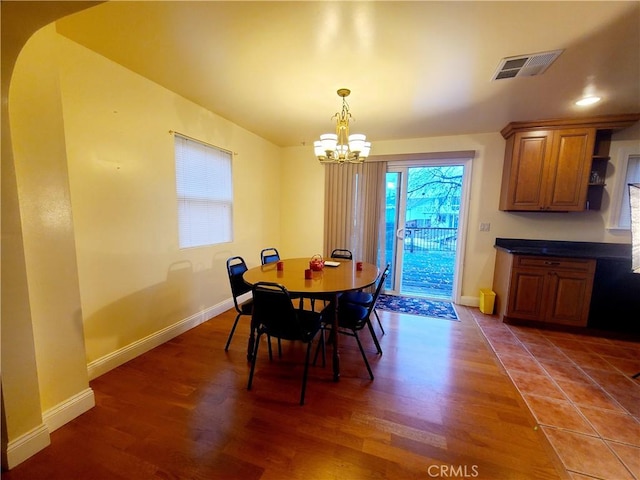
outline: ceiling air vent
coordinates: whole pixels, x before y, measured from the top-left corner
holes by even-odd
[[[544,72],[562,52],[564,50],[556,50],[554,51],[544,52],[540,53],[510,57],[502,59],[492,79],[495,80],[525,76],[533,76],[538,75]]]

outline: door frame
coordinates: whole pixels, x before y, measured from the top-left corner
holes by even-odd
[[[468,225],[468,217],[471,187],[472,165],[473,154],[454,157],[447,155],[443,158],[435,158],[433,154],[427,154],[424,159],[400,160],[388,160],[387,165],[387,172],[396,172],[404,170],[402,177],[403,195],[407,180],[406,175],[406,170],[410,167],[416,167],[423,166],[427,167],[461,165],[463,166],[463,178],[461,190],[460,207],[458,226],[458,236],[456,244],[454,271],[454,276],[452,288],[452,301],[457,304],[460,303],[462,288],[462,281],[464,274],[463,267],[465,263],[464,258],[466,247],[466,241]],[[398,215],[405,215],[406,213],[404,208],[398,208]],[[385,219],[383,214],[381,221],[381,228],[384,228]]]

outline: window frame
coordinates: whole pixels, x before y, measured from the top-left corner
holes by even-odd
[[[626,148],[621,148],[618,154],[618,163],[615,168],[620,173],[615,183],[615,187],[611,195],[612,200],[610,213],[608,230],[612,232],[630,232],[630,226],[620,225],[620,222],[624,206],[625,191],[628,191],[628,183],[631,182],[627,179],[629,160],[632,158],[640,158],[640,149],[636,147],[630,147]]]

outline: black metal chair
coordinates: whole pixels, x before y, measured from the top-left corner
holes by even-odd
[[[351,251],[347,249],[334,249],[329,257],[334,258],[352,260],[353,256]]]
[[[261,336],[265,334],[271,337],[294,341],[301,341],[307,344],[307,347],[300,400],[300,405],[304,405],[306,387],[311,347],[314,339],[321,328],[323,313],[300,309],[294,307],[291,297],[285,287],[276,283],[266,282],[259,282],[253,286],[253,297],[254,303],[252,319],[257,329],[257,337],[253,354],[247,389],[251,390]],[[324,336],[319,340],[324,343]],[[271,359],[271,349],[269,351]]]
[[[347,249],[334,249],[331,254],[329,258],[337,259],[352,260],[353,256],[351,251]],[[317,295],[309,297],[311,301],[311,308],[314,309],[315,307],[315,301],[319,300],[323,301],[325,306],[331,301],[334,299],[334,295]]]
[[[372,302],[374,303],[373,312],[377,320],[379,326],[383,336],[385,332],[380,319],[380,318],[375,308],[374,294],[368,292],[360,291],[356,291],[352,292],[347,292],[341,296],[341,301],[351,303],[357,304],[365,307],[369,306]],[[382,282],[384,285],[384,281],[389,274],[390,270],[390,263],[388,263],[385,268],[383,274],[384,278]]]
[[[225,346],[225,352],[229,347],[240,317],[243,315],[252,316],[253,300],[249,299],[244,302],[239,303],[238,297],[251,291],[251,287],[243,281],[243,275],[248,269],[245,262],[241,256],[235,256],[229,258],[226,263],[235,309],[237,314]],[[253,350],[253,344],[255,337],[253,325],[251,331],[247,354],[249,360]]]
[[[261,259],[261,264],[264,265],[270,263],[276,262],[280,260],[280,256],[276,248],[266,248],[262,250],[260,255]]]
[[[338,333],[349,336],[355,337],[360,351],[371,379],[373,380],[374,376],[358,333],[361,330],[366,326],[369,330],[371,334],[378,353],[383,354],[370,320],[370,316],[382,288],[389,271],[388,267],[381,275],[371,302],[366,307],[364,306],[344,301],[341,296],[338,305]],[[331,330],[333,322],[329,320],[331,315],[335,314],[334,310],[335,306],[332,302],[324,311],[323,330]],[[317,350],[313,363],[317,360]],[[321,346],[324,347],[324,341]]]
[[[280,256],[278,250],[275,248],[266,248],[261,251],[260,257],[262,265],[268,264],[276,262],[280,260]],[[304,308],[304,298],[300,295],[291,295],[292,298],[296,299],[300,298],[300,308]],[[278,343],[279,349],[279,354],[281,357],[281,342],[279,339]]]

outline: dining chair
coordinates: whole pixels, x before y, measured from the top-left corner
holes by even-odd
[[[353,256],[351,251],[347,249],[334,249],[331,254],[329,258],[338,259],[352,260]],[[321,294],[321,295],[310,296],[311,304],[311,308],[314,309],[316,300],[322,300],[325,306],[334,299],[334,295],[330,294]]]
[[[352,260],[353,256],[351,251],[347,249],[334,249],[329,257],[334,258]]]
[[[338,334],[355,337],[360,351],[371,379],[374,380],[374,376],[359,336],[358,332],[367,327],[371,333],[378,355],[383,353],[370,320],[370,316],[383,285],[386,278],[389,273],[389,268],[385,268],[377,285],[372,301],[366,307],[358,304],[343,301],[341,297],[338,303]],[[332,303],[324,309],[323,323],[322,327],[323,331],[322,337],[324,338],[324,330],[332,330],[331,315],[335,314],[335,304]],[[324,348],[324,340],[318,347],[315,354],[314,363],[316,362],[319,348]]]
[[[280,260],[280,256],[276,248],[266,248],[262,250],[260,255],[261,259],[261,264],[264,265],[270,263],[276,262]]]
[[[275,248],[266,248],[261,251],[260,257],[262,265],[268,264],[276,262],[280,260],[280,256],[278,250]],[[304,298],[300,295],[290,295],[295,299],[300,299],[300,308],[304,308]],[[280,339],[278,343],[279,349],[279,354],[281,357],[281,344]]]
[[[300,405],[304,405],[306,387],[311,347],[314,339],[321,329],[323,312],[317,312],[295,308],[290,295],[286,288],[280,284],[269,282],[257,282],[253,288],[253,296],[254,304],[252,317],[257,330],[257,336],[253,353],[247,389],[251,390],[252,384],[260,343],[260,339],[262,335],[293,341],[301,341],[307,344],[306,354],[300,399]],[[320,341],[325,342],[322,335]]]
[[[226,264],[235,309],[237,314],[225,346],[225,352],[229,347],[240,317],[244,315],[251,316],[253,307],[253,300],[249,299],[239,304],[239,297],[251,291],[251,286],[244,282],[243,275],[248,269],[243,258],[238,256],[228,258]],[[253,342],[255,338],[254,328],[251,328],[251,332],[247,355],[249,360],[253,350]]]
[[[243,315],[252,316],[253,300],[250,298],[239,304],[239,297],[251,291],[251,287],[243,279],[243,274],[248,268],[243,258],[239,256],[234,256],[227,259],[227,270],[231,288],[234,305],[237,314],[227,340],[224,351],[228,351],[229,347],[240,317]],[[255,326],[252,321],[247,351],[247,360],[251,361],[255,340]],[[280,339],[278,339],[278,346],[279,356],[282,356],[282,351]],[[269,351],[271,355],[271,342],[269,337]]]
[[[352,303],[367,307],[373,302],[374,306],[372,311],[376,318],[383,336],[385,332],[379,316],[375,308],[374,294],[363,291],[355,291],[353,292],[347,292],[341,296],[341,300],[345,302]],[[380,278],[383,284],[390,271],[390,263],[388,263],[385,268],[383,274]],[[380,282],[376,287],[376,291],[380,285]],[[377,303],[377,296],[376,301]]]

